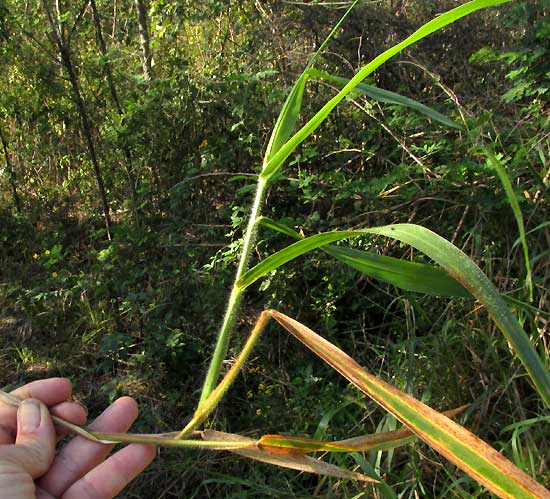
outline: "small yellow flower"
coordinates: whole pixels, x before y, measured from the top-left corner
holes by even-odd
[[[253,397],[253,393],[252,390],[248,390],[246,395],[248,399],[251,399]]]
[[[44,253],[45,255],[49,255],[50,254],[50,250],[45,250]]]
[[[33,255],[33,259],[37,260],[38,258],[39,260],[39,254],[35,253]]]
[[[261,382],[258,386],[258,391],[261,392],[265,390],[265,385],[262,383]]]
[[[208,146],[208,140],[206,139],[205,138],[199,146],[199,149],[203,149]]]
[[[262,414],[262,410],[263,409],[259,408],[256,410],[256,415],[260,416]]]
[[[52,276],[53,278],[57,278],[58,277],[58,273],[54,271],[53,273],[52,271]]]

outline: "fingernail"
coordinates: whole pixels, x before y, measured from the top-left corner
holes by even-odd
[[[41,409],[39,401],[34,399],[26,399],[19,405],[18,412],[19,431],[23,433],[31,433],[37,429],[40,425],[41,419]]]

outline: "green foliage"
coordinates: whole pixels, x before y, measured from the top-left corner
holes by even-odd
[[[508,16],[507,25],[524,32],[515,50],[504,52],[485,47],[474,54],[471,59],[474,63],[502,62],[511,70],[505,75],[512,85],[502,97],[507,102],[526,103],[533,100],[548,101],[550,89],[548,81],[548,74],[550,67],[548,60],[550,53],[548,42],[550,38],[550,21],[547,15],[547,11],[550,7],[549,0],[517,1]]]

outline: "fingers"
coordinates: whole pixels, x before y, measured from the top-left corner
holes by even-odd
[[[0,470],[4,470],[4,474],[11,474],[15,476],[25,473],[35,478],[45,473],[53,459],[55,450],[55,433],[52,421],[46,406],[38,400],[30,399],[25,401],[18,407],[18,425],[15,445],[8,445],[0,447]]]
[[[0,445],[13,443],[15,438],[16,444],[0,447],[0,460],[9,451],[8,461],[14,466],[22,465],[33,478],[44,474],[40,480],[40,497],[59,497],[63,495],[64,499],[110,499],[116,495],[138,474],[150,464],[155,455],[155,447],[135,444],[126,447],[103,462],[113,446],[95,443],[80,437],[75,438],[63,448],[50,467],[55,448],[55,431],[47,406],[52,414],[79,425],[86,424],[87,409],[78,403],[66,402],[72,392],[70,381],[61,377],[31,382],[11,393],[22,399],[39,399],[23,402],[19,407],[19,427],[16,407],[0,403]],[[137,416],[137,405],[133,399],[125,397],[118,400],[108,408],[90,425],[91,429],[106,432],[126,432]],[[67,431],[62,428],[56,428],[59,436]]]
[[[114,497],[132,480],[151,463],[155,456],[156,448],[152,446],[133,444],[122,449],[109,458],[104,462],[92,470],[70,487],[63,496],[63,499],[110,499]]]
[[[83,425],[86,423],[87,415],[87,409],[82,405],[75,402],[63,402],[50,408],[50,413],[74,424]],[[0,415],[0,421],[3,421],[0,425],[0,445],[12,444],[15,440],[17,425],[17,407],[11,407],[8,416],[6,411]],[[64,436],[69,431],[63,427],[55,425],[56,432],[58,437]]]
[[[87,440],[82,437],[76,437],[64,447],[56,458],[51,468],[39,481],[40,487],[55,497],[61,496],[70,486],[103,461],[114,445],[100,444]],[[136,402],[128,397],[123,397],[112,404],[90,425],[90,429],[105,432],[125,432],[137,417],[138,411]]]
[[[29,383],[10,393],[21,399],[33,398],[41,401],[48,406],[53,406],[63,402],[70,398],[72,391],[72,387],[70,381],[65,378],[49,378],[51,379],[40,380]],[[13,406],[0,402],[0,418],[4,431],[0,431],[0,444],[13,443],[9,438],[10,433],[15,433],[17,422],[17,408]]]

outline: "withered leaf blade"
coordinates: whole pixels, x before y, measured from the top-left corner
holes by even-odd
[[[367,482],[377,482],[377,481],[357,472],[346,470],[334,465],[303,454],[297,454],[293,453],[283,454],[272,453],[257,446],[260,441],[239,435],[212,430],[204,430],[202,433],[202,438],[208,441],[217,441],[222,442],[226,440],[234,442],[240,440],[251,443],[251,447],[239,449],[229,449],[229,451],[244,457],[270,464],[304,472],[344,479],[349,479]]]
[[[389,384],[368,373],[353,359],[334,345],[297,321],[277,311],[269,311],[270,315],[295,337],[338,372],[398,419],[426,443],[499,497],[509,499],[550,499],[550,492],[517,467],[495,449],[466,429],[449,418]]]

